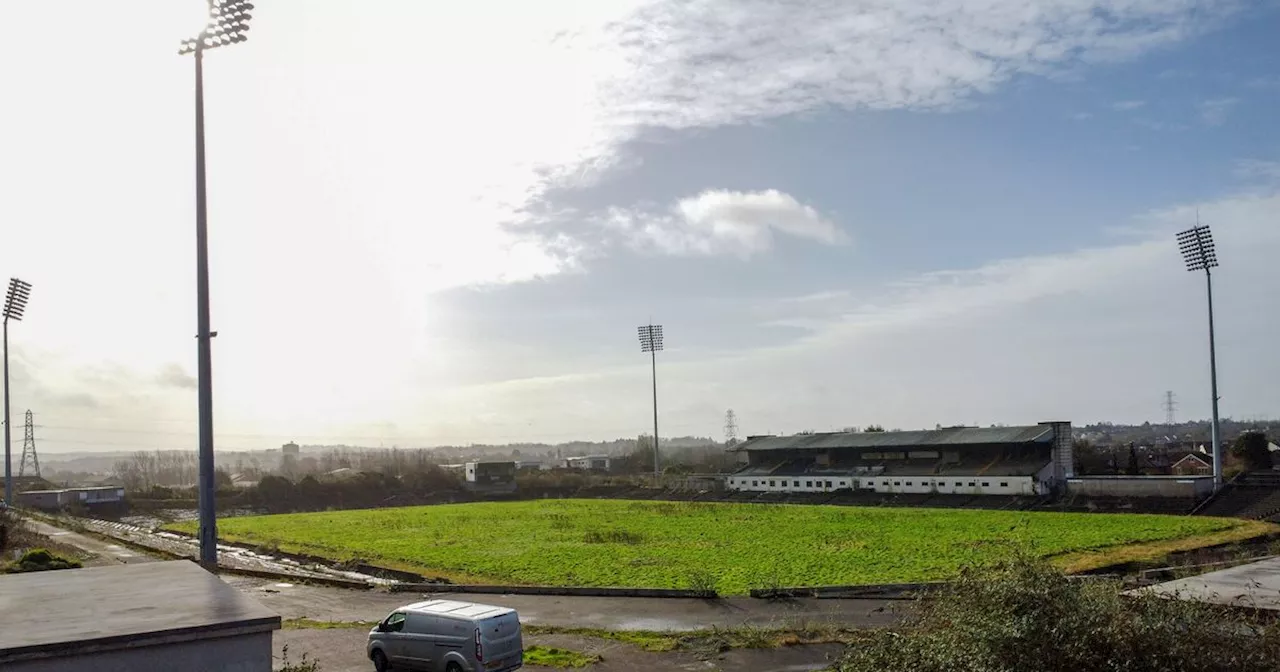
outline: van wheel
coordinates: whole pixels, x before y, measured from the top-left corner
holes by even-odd
[[[455,662],[450,662],[446,668],[446,672],[462,672],[462,667]]]
[[[386,672],[391,669],[391,668],[384,653],[380,650],[375,650],[372,655],[372,659],[376,672]]]

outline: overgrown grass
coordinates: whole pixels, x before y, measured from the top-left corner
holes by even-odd
[[[600,662],[601,656],[565,649],[533,645],[525,648],[523,660],[524,664],[560,668],[582,668]]]
[[[880,672],[884,670],[911,670],[915,672],[1156,672],[1195,671],[1232,672],[1273,672],[1280,668],[1280,625],[1272,618],[1147,593],[1125,594],[1121,583],[1108,581],[1072,581],[1043,560],[1023,556],[965,570],[955,583],[909,610],[903,626],[893,631],[874,631],[863,634],[835,669],[839,672]]]
[[[741,594],[754,587],[912,582],[948,579],[962,567],[1019,551],[1053,559],[1074,569],[1106,565],[1113,561],[1262,534],[1277,527],[1233,519],[1144,515],[899,508],[591,500],[543,500],[358,510],[227,518],[218,523],[223,539],[250,544],[277,544],[281,550],[313,554],[340,561],[356,556],[384,566],[420,571],[459,580],[535,585],[623,586],[702,589],[713,585],[723,594]],[[172,524],[173,529],[193,532],[196,522]]]

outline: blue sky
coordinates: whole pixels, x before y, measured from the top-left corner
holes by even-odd
[[[1157,419],[1164,390],[1178,394],[1186,418],[1207,415],[1202,280],[1183,272],[1172,235],[1200,218],[1218,233],[1223,413],[1240,417],[1277,414],[1274,295],[1280,288],[1280,138],[1273,115],[1280,101],[1280,3],[1182,0],[662,2],[412,4],[279,1],[259,6],[250,41],[207,59],[218,445],[263,448],[286,441],[404,445],[630,436],[648,430],[648,367],[635,342],[635,326],[654,319],[668,331],[658,374],[665,426],[674,434],[718,435],[725,409],[734,408],[745,432],[821,430],[873,423],[906,428],[943,424]],[[0,110],[11,148],[0,172],[11,193],[0,201],[3,221],[28,223],[0,253],[3,268],[35,284],[29,319],[15,331],[15,408],[33,408],[53,450],[194,445],[189,61],[171,55],[189,17],[167,1],[129,21],[91,3],[64,0],[23,6],[25,33],[0,47],[0,57],[34,63],[4,76],[19,105]],[[84,64],[55,45],[106,30],[122,37]]]

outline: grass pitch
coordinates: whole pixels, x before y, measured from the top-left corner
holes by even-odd
[[[1148,515],[670,502],[611,500],[547,500],[480,503],[226,518],[219,521],[219,536],[226,540],[275,547],[340,560],[354,559],[469,582],[716,589],[722,594],[742,594],[753,588],[792,586],[910,582],[949,579],[962,566],[991,560],[1017,549],[1053,559],[1068,569],[1077,570],[1265,534],[1276,526],[1234,519]],[[173,529],[195,532],[195,522],[174,524]]]

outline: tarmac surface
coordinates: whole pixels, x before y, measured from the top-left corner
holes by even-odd
[[[1221,605],[1243,607],[1273,611],[1280,611],[1280,558],[1271,558],[1256,562],[1211,572],[1196,576],[1167,582],[1141,589],[1183,599]]]
[[[901,611],[911,603],[903,600],[837,599],[813,599],[767,600],[750,598],[702,599],[663,598],[630,598],[524,595],[484,595],[437,593],[389,593],[373,590],[353,590],[229,575],[223,575],[222,579],[288,620],[301,618],[329,621],[378,621],[399,606],[424,599],[452,599],[499,605],[516,609],[525,624],[619,630],[686,631],[715,627],[730,628],[746,625],[779,628],[803,624],[833,623],[852,628],[884,627],[896,623]]]
[[[524,636],[525,645],[551,646],[599,656],[601,661],[582,669],[591,672],[650,672],[658,670],[670,671],[729,672],[805,672],[828,668],[844,648],[840,645],[813,645],[786,647],[775,649],[739,649],[721,653],[683,651],[663,653],[648,652],[633,646],[613,641],[567,635]],[[281,665],[285,646],[289,646],[288,663],[298,663],[305,652],[307,661],[316,661],[323,672],[369,672],[374,668],[364,654],[368,633],[362,629],[312,629],[308,630],[285,630],[275,633],[274,646],[275,665]],[[554,668],[525,665],[526,670],[549,670]]]

